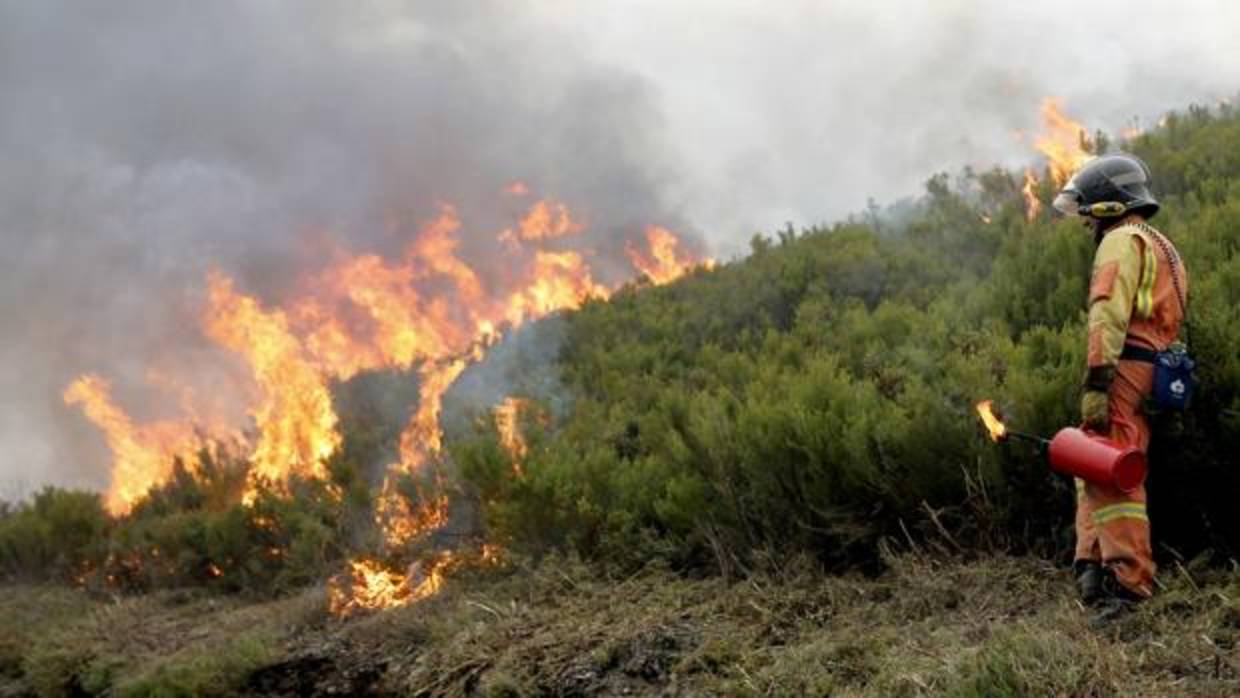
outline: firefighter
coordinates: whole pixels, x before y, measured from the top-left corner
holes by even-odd
[[[1172,242],[1148,223],[1160,208],[1149,189],[1150,173],[1144,162],[1134,156],[1120,153],[1097,157],[1076,173],[1054,200],[1056,210],[1081,217],[1083,224],[1093,232],[1096,246],[1088,295],[1087,375],[1081,400],[1083,428],[1108,436],[1119,445],[1147,450],[1152,432],[1142,405],[1153,389],[1153,355],[1177,340],[1187,300],[1188,284],[1187,272]],[[1144,483],[1129,492],[1077,479],[1075,574],[1082,600],[1099,609],[1095,624],[1105,624],[1153,593],[1155,566],[1152,556]]]

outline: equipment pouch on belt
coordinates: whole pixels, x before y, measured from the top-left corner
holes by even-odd
[[[1184,345],[1178,343],[1171,345],[1166,351],[1156,352],[1154,366],[1154,381],[1151,397],[1157,408],[1167,411],[1185,411],[1190,405],[1196,382],[1194,371],[1196,364]]]
[[[1124,346],[1120,359],[1140,361],[1152,364],[1154,368],[1153,384],[1150,399],[1153,408],[1159,411],[1175,412],[1188,410],[1196,385],[1196,379],[1194,373],[1196,362],[1188,353],[1186,345],[1176,341],[1163,351],[1156,351],[1142,347],[1131,345]]]

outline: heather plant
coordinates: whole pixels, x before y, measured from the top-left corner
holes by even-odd
[[[1043,213],[1027,221],[1016,175],[996,170],[932,177],[922,198],[837,224],[754,237],[749,256],[662,288],[634,287],[568,316],[558,365],[571,408],[562,410],[517,475],[490,435],[457,444],[453,453],[479,493],[494,533],[534,551],[566,546],[601,560],[640,564],[656,555],[686,566],[748,567],[764,557],[810,552],[829,565],[875,564],[882,539],[961,552],[998,549],[1067,556],[1071,541],[1072,488],[1027,444],[990,444],[976,422],[972,405],[989,397],[1019,429],[1047,435],[1074,422],[1084,363],[1084,301],[1093,242],[1077,223]],[[1122,144],[1148,161],[1165,208],[1153,222],[1175,241],[1191,270],[1191,345],[1200,363],[1201,391],[1193,411],[1179,418],[1158,417],[1150,477],[1151,509],[1160,552],[1234,556],[1240,518],[1230,499],[1240,482],[1233,460],[1240,434],[1240,310],[1233,300],[1240,297],[1240,115],[1226,107],[1170,116],[1165,127]]]

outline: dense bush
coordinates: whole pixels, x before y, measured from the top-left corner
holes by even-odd
[[[50,576],[66,579],[76,574],[100,555],[109,523],[99,494],[65,491],[48,487],[39,493],[27,504],[6,513],[0,520],[0,569],[12,576]]]
[[[516,474],[489,436],[457,444],[453,454],[484,503],[491,529],[530,550],[563,544],[599,558],[635,564],[656,554],[686,565],[746,566],[762,552],[811,551],[828,563],[873,562],[879,538],[1067,554],[1073,495],[1036,452],[1017,443],[993,445],[983,436],[972,409],[978,399],[994,397],[1015,427],[1045,435],[1073,422],[1084,365],[1084,298],[1093,244],[1076,223],[1043,215],[1026,223],[1015,176],[997,171],[933,177],[919,202],[832,226],[754,238],[750,256],[661,289],[635,287],[569,316],[559,363],[569,403]],[[1159,421],[1153,459],[1151,505],[1160,552],[1233,554],[1240,532],[1240,510],[1229,502],[1240,481],[1233,464],[1240,434],[1240,304],[1240,123],[1240,115],[1194,109],[1126,146],[1148,160],[1165,206],[1155,223],[1176,241],[1192,273],[1192,341],[1204,382],[1195,410],[1183,419]]]
[[[108,517],[98,494],[48,488],[30,500],[0,512],[0,578],[61,581],[109,591],[134,591],[183,586],[204,586],[226,592],[277,593],[302,587],[338,570],[344,557],[375,543],[365,464],[392,446],[366,430],[350,430],[344,448],[328,462],[330,481],[295,479],[283,487],[260,487],[252,503],[241,503],[249,467],[247,461],[229,448],[201,452],[193,466],[178,462],[169,481],[153,490],[123,517]]]

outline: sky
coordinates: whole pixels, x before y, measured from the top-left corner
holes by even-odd
[[[102,3],[0,0],[0,328],[0,497],[21,496],[46,483],[91,487],[106,485],[108,455],[98,432],[60,398],[74,376],[95,371],[114,381],[118,399],[141,418],[158,418],[168,406],[149,391],[153,368],[196,365],[204,393],[233,375],[197,327],[206,270],[219,267],[265,300],[278,301],[324,254],[326,239],[355,251],[392,252],[398,244],[385,224],[393,216],[429,218],[441,202],[456,203],[473,228],[485,229],[506,214],[497,192],[517,179],[586,213],[594,242],[605,248],[650,222],[703,241],[719,259],[742,255],[753,232],[830,221],[863,209],[870,198],[885,204],[913,194],[936,171],[1037,162],[1024,133],[1036,131],[1041,98],[1061,96],[1070,115],[1094,129],[1153,124],[1165,110],[1234,97],[1240,89],[1240,4],[1197,0],[1147,7],[1131,2],[1072,2],[724,0],[308,2],[288,0],[223,0],[207,3],[125,0]]]

